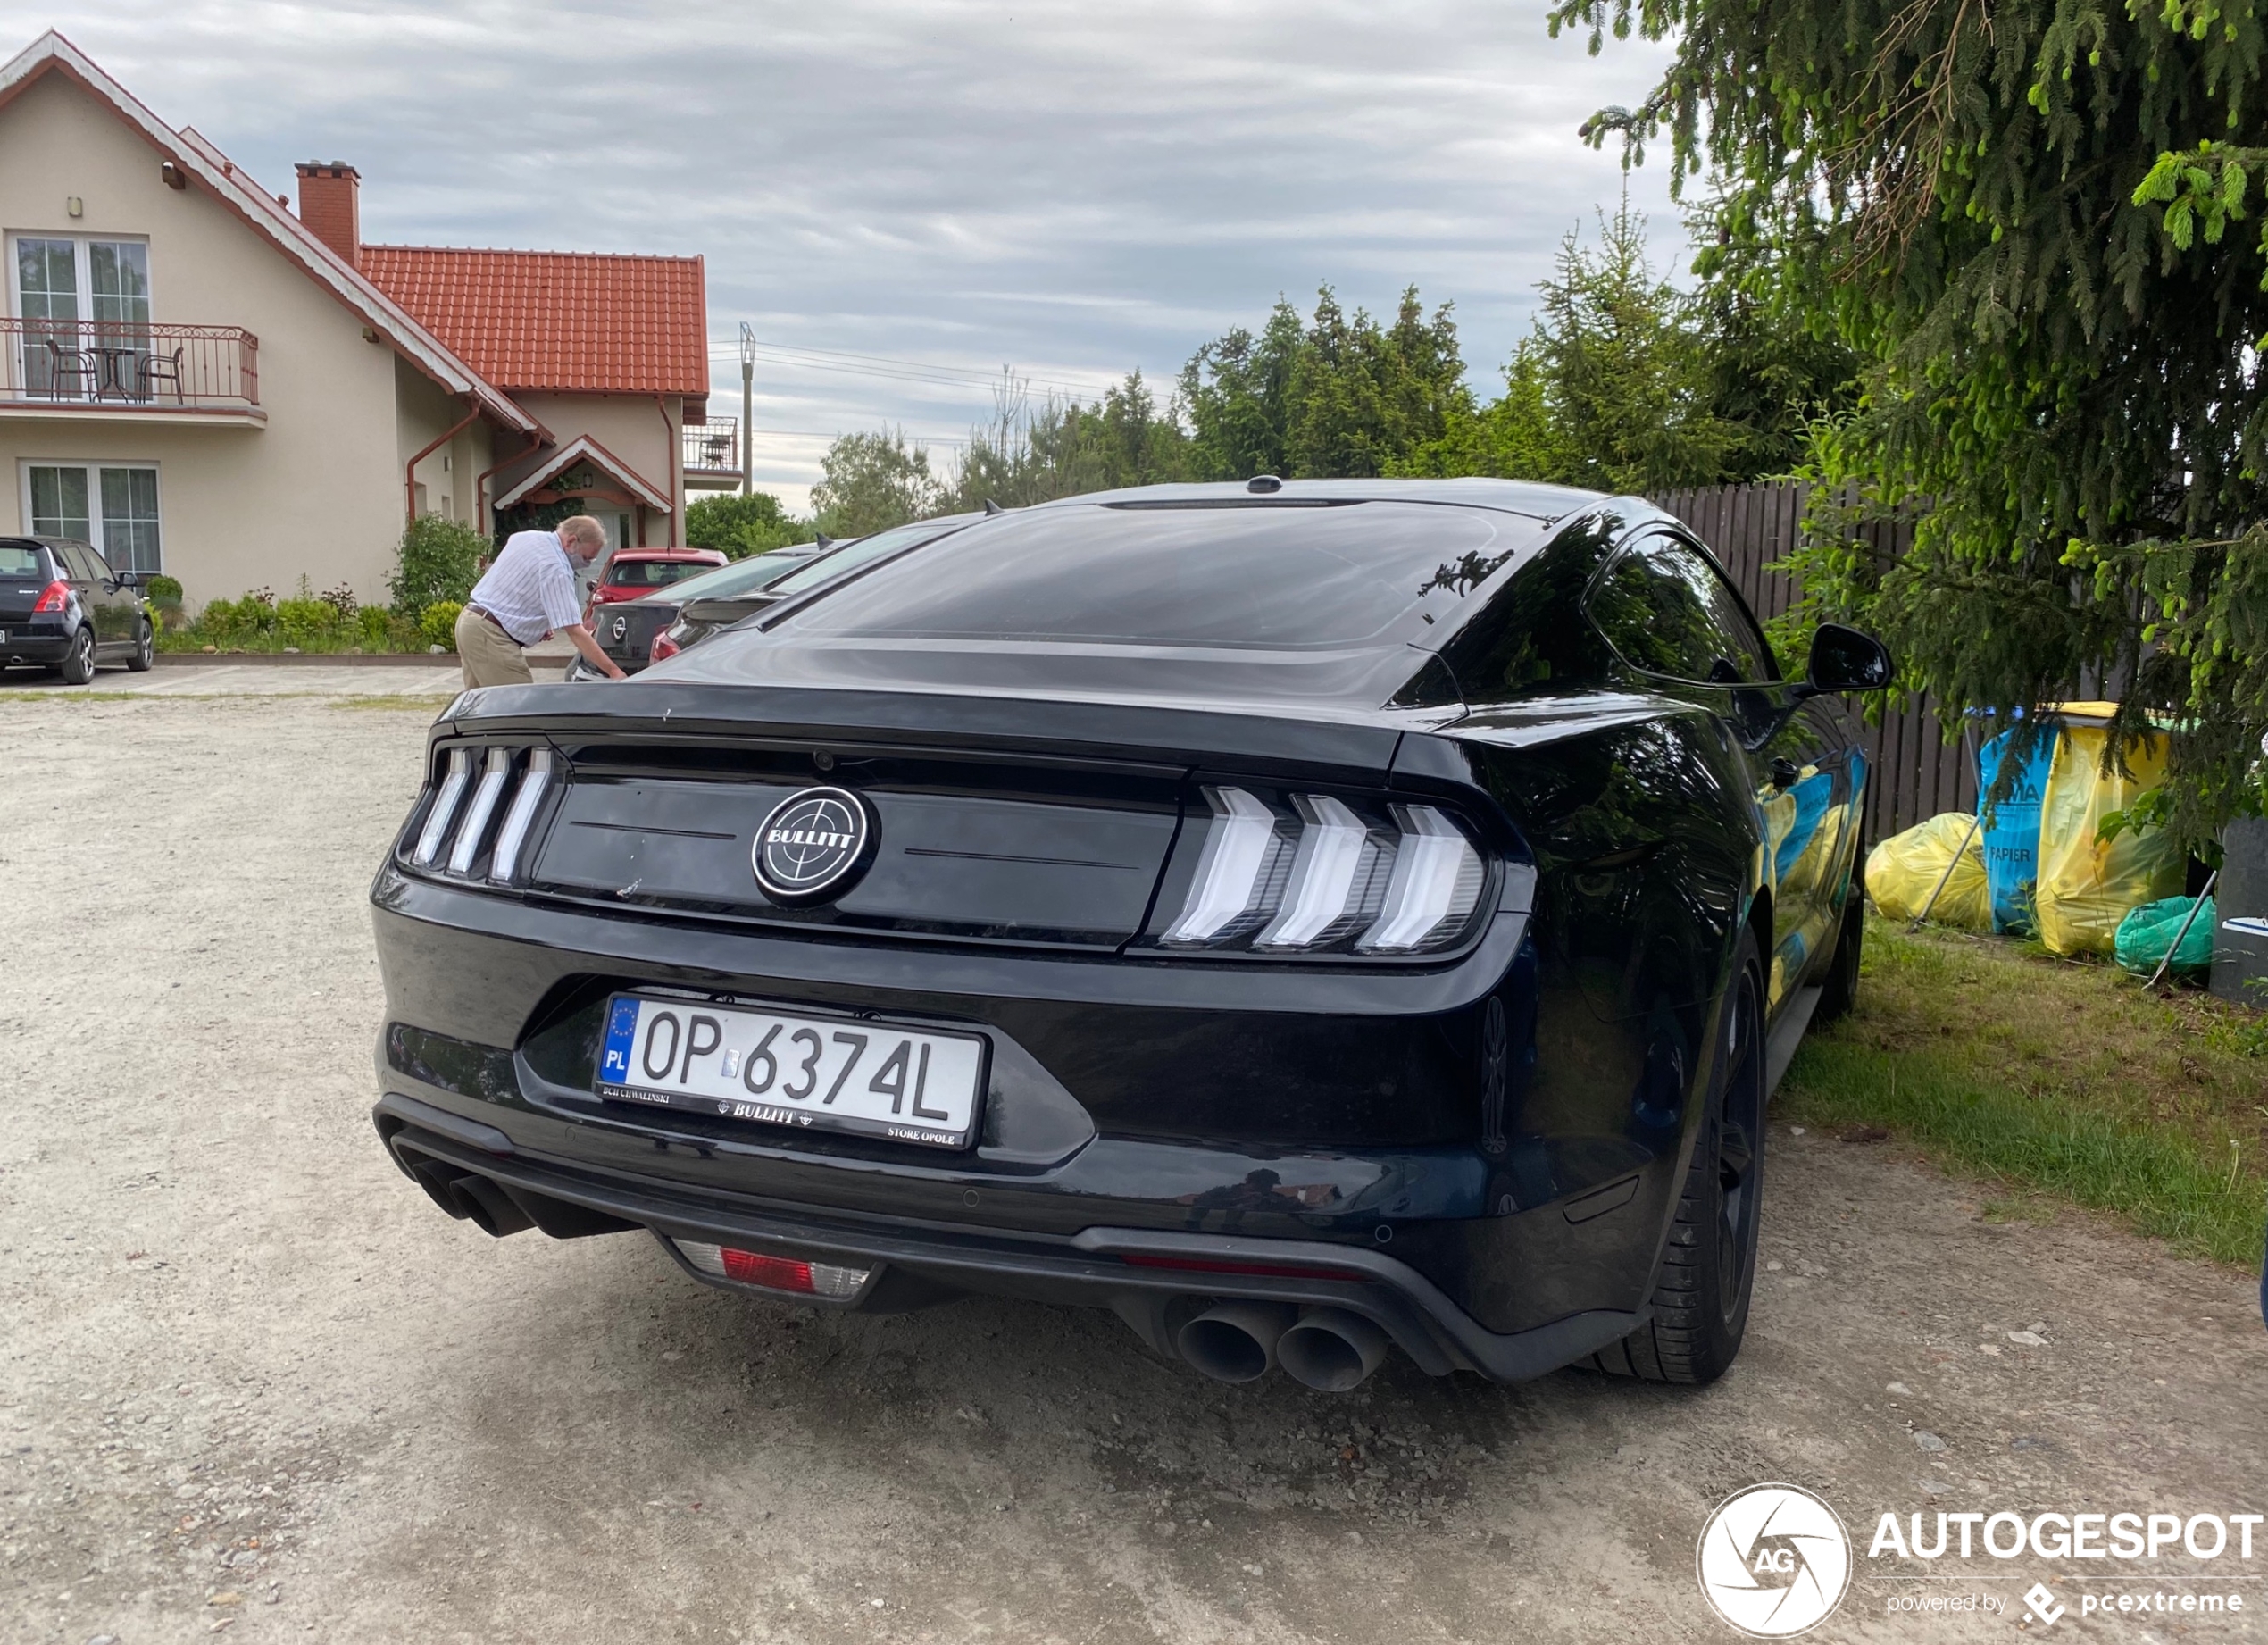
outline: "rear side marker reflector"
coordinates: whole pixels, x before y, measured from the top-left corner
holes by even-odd
[[[871,1270],[804,1260],[692,1241],[672,1240],[674,1248],[696,1269],[709,1275],[772,1290],[842,1299],[855,1297],[865,1284]]]
[[[1362,1272],[1328,1267],[1232,1261],[1150,1254],[1128,1253],[1121,1257],[1127,1265],[1197,1273],[1340,1282],[1367,1282],[1371,1276]]]
[[[1342,799],[1318,794],[1291,794],[1289,817],[1242,788],[1207,786],[1201,790],[1212,817],[1183,909],[1160,939],[1166,947],[1224,948],[1244,944],[1263,954],[1311,951],[1345,946],[1362,955],[1405,955],[1449,945],[1462,933],[1479,903],[1487,875],[1482,857],[1462,828],[1433,805],[1396,803],[1386,808],[1392,821],[1367,821]]]

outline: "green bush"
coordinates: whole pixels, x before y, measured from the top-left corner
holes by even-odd
[[[388,581],[395,611],[408,618],[418,620],[431,607],[443,603],[463,604],[477,580],[479,561],[490,547],[486,539],[468,526],[429,514],[412,522],[400,540],[396,568]]]
[[[148,602],[162,610],[180,608],[184,596],[183,585],[176,579],[161,573],[152,575],[144,583],[144,590]]]
[[[441,600],[427,606],[420,618],[419,630],[426,643],[454,651],[454,632],[457,619],[463,609],[462,603],[453,600]]]
[[[313,598],[293,598],[281,601],[274,608],[275,630],[286,646],[304,650],[321,647],[326,640],[340,637],[345,626],[336,607],[325,600]]]
[[[356,614],[355,626],[362,642],[368,648],[382,648],[387,645],[389,636],[389,614],[383,607],[363,606]]]

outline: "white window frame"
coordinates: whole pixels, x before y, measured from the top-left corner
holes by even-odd
[[[94,244],[138,245],[143,247],[145,271],[147,278],[149,317],[146,321],[101,322],[109,324],[154,325],[156,313],[153,248],[148,235],[70,231],[25,229],[5,233],[6,280],[9,318],[21,321],[24,318],[18,245],[24,240],[65,240],[74,243],[74,286],[78,319],[73,323],[84,329],[95,325],[91,248]],[[16,381],[33,382],[35,373],[28,361],[19,360]],[[20,339],[16,347],[28,355],[29,339]],[[89,334],[82,330],[80,341],[87,341]]]
[[[158,461],[135,458],[81,458],[62,456],[19,459],[18,498],[23,535],[32,535],[34,529],[33,504],[30,474],[35,468],[78,468],[88,472],[88,535],[87,540],[117,570],[138,569],[149,575],[163,571],[168,535],[162,465]],[[157,494],[157,565],[130,568],[112,559],[106,544],[102,504],[101,471],[107,469],[145,470],[154,474]]]

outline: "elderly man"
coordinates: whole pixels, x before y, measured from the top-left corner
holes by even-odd
[[[522,531],[513,535],[473,589],[456,622],[454,636],[466,688],[531,682],[531,674],[522,649],[558,632],[565,635],[591,665],[611,679],[623,679],[623,672],[606,655],[584,623],[577,597],[577,569],[595,562],[606,547],[604,527],[593,517],[580,515],[563,520],[555,531]]]

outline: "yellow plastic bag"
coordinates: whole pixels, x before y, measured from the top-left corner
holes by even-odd
[[[1911,920],[1929,906],[1930,922],[1972,931],[1992,929],[1991,900],[1976,816],[1959,812],[1939,814],[1877,844],[1868,855],[1865,873],[1866,894],[1885,917]],[[1931,906],[1929,900],[1943,877],[1946,884]],[[1948,862],[1954,864],[1949,879],[1945,876]]]
[[[2182,892],[2186,864],[2162,830],[2140,834],[2129,828],[2106,843],[2098,838],[2103,815],[2130,807],[2141,792],[2163,781],[2166,751],[2162,739],[2152,739],[2130,749],[2126,759],[2130,776],[2102,772],[2109,705],[2066,705],[2042,804],[2035,907],[2038,932],[2051,953],[2112,952],[2119,923],[2132,908]]]

